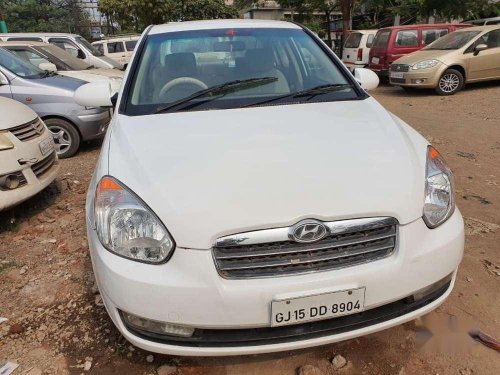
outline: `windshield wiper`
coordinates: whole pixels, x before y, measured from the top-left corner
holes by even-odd
[[[237,80],[229,82],[198,91],[191,95],[162,107],[160,107],[153,113],[157,114],[166,112],[172,109],[189,103],[193,106],[200,104],[200,102],[192,103],[192,100],[206,96],[209,96],[211,101],[216,96],[225,95],[229,93],[243,90],[263,85],[277,81],[279,79],[275,77],[262,77],[258,78],[254,78],[243,80]],[[204,104],[207,101],[203,101]]]
[[[319,95],[333,92],[342,90],[348,88],[353,88],[354,86],[350,84],[325,84],[308,89],[295,92],[283,95],[277,97],[243,106],[242,108],[257,106],[288,98],[313,97]]]
[[[42,73],[41,78],[45,78],[57,75],[57,73],[52,71],[46,70]]]

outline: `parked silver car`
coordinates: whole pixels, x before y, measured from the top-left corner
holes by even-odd
[[[74,91],[86,82],[75,78],[60,76],[54,73],[43,71],[33,65],[26,62],[5,49],[0,48],[0,96],[11,98],[28,105],[43,119],[53,136],[59,158],[66,158],[74,155],[77,151],[81,142],[103,137],[111,118],[109,109],[83,107],[77,104],[73,98]]]

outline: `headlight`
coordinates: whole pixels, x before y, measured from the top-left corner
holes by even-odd
[[[116,254],[129,259],[141,262],[156,264],[167,261],[173,252],[175,245],[173,240],[164,226],[152,211],[133,193],[115,179],[105,175],[98,184],[94,204],[94,215],[97,233],[100,241],[105,248]]]
[[[419,62],[413,65],[412,68],[414,70],[424,69],[431,68],[439,64],[441,62],[438,60],[433,59],[431,60],[427,60]]]
[[[14,144],[9,140],[5,134],[2,134],[2,132],[0,132],[0,151],[14,148]]]
[[[444,222],[453,214],[455,207],[453,183],[453,177],[451,171],[438,151],[431,146],[428,146],[425,191],[425,197],[423,213],[423,218],[426,224],[430,228],[435,228]]]

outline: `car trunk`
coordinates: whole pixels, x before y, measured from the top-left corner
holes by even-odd
[[[361,45],[363,34],[354,32],[350,34],[345,43],[343,52],[342,59],[345,63],[350,63],[354,64],[358,59],[358,55]],[[362,58],[362,51],[361,56],[360,61]]]

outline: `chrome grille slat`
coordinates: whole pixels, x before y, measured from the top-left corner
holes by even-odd
[[[213,256],[219,274],[225,278],[247,278],[272,277],[309,272],[322,271],[352,266],[385,258],[394,253],[397,243],[397,219],[384,217],[378,218],[357,219],[323,223],[328,229],[328,235],[320,240],[312,243],[300,243],[290,239],[288,235],[290,228],[278,228],[244,233],[223,237],[217,240],[213,249]]]
[[[300,264],[317,263],[326,261],[339,259],[344,257],[360,255],[389,249],[394,247],[394,243],[391,244],[368,249],[363,249],[351,251],[345,251],[341,253],[335,255],[331,255],[317,256],[313,258],[309,259],[300,259]],[[290,261],[278,261],[274,262],[270,262],[263,264],[255,263],[257,264],[246,264],[224,267],[226,266],[221,266],[219,270],[224,271],[236,270],[251,269],[264,268],[273,267],[277,267],[290,265]]]
[[[20,140],[24,142],[39,137],[44,131],[44,126],[41,120],[38,118],[34,120],[22,125],[13,128],[7,129]]]
[[[391,64],[391,71],[400,72],[408,72],[410,69],[410,65],[404,64]]]

